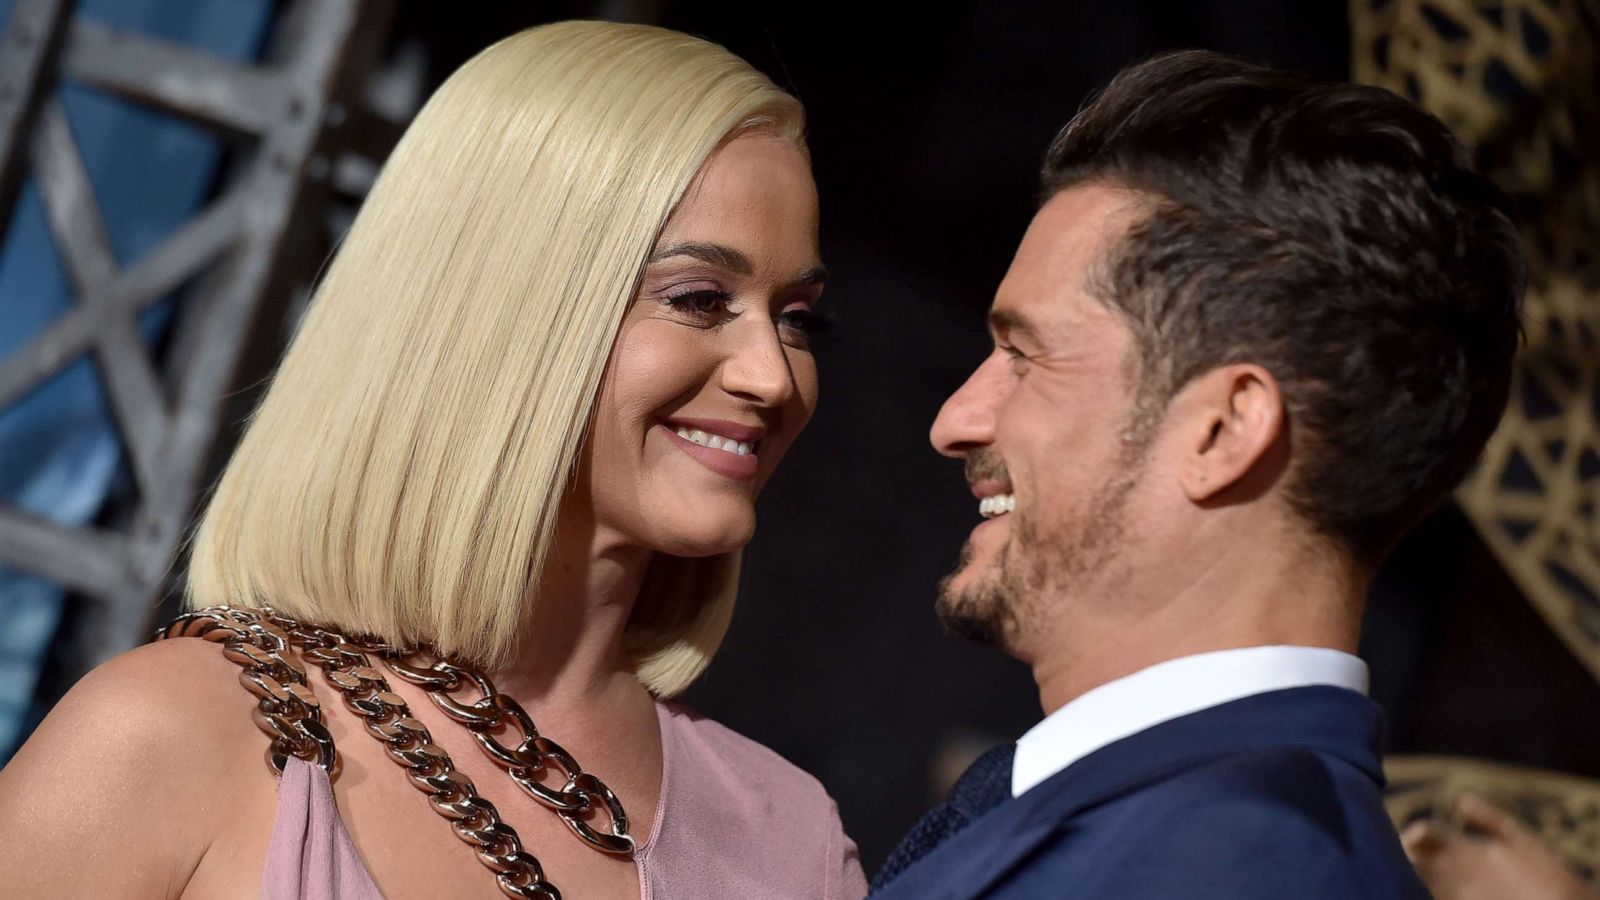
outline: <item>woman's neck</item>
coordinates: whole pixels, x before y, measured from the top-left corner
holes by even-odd
[[[624,633],[653,553],[595,525],[584,504],[565,503],[563,507],[556,534],[533,595],[531,611],[523,623],[512,662],[494,675],[498,687],[524,703],[539,705],[594,707],[628,699],[621,695],[648,696],[635,677],[623,645]]]
[[[564,503],[554,540],[531,598],[533,604],[522,626],[511,663],[494,674],[495,686],[525,708],[542,734],[563,744],[587,772],[596,773],[622,799],[640,839],[650,833],[662,787],[665,754],[654,699],[637,679],[624,648],[624,634],[653,553],[595,525],[586,504]]]

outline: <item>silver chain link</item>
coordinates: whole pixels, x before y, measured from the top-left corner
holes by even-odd
[[[586,843],[604,852],[629,857],[635,850],[635,840],[628,832],[628,818],[618,797],[599,777],[585,771],[561,745],[539,733],[530,716],[513,698],[496,690],[492,681],[482,674],[440,659],[424,667],[405,661],[416,654],[398,651],[376,642],[357,641],[359,646],[378,654],[385,667],[404,680],[423,689],[442,712],[471,730],[487,757],[505,769],[510,778],[534,800],[553,811]],[[553,768],[565,779],[558,790],[540,782],[539,775]],[[604,832],[592,826],[583,816],[603,810],[610,825]],[[458,700],[452,693],[470,687],[477,689],[478,696],[469,703]],[[516,737],[514,745],[507,745],[493,733],[503,725]]]
[[[269,608],[212,607],[182,615],[156,634],[156,639],[190,636],[221,643],[226,657],[242,667],[240,680],[259,701],[253,720],[271,739],[269,764],[280,775],[290,755],[333,772],[337,755],[317,700],[291,647],[320,668],[327,682],[339,691],[347,707],[360,716],[368,733],[375,737],[462,841],[473,846],[480,861],[493,872],[502,891],[510,897],[560,900],[560,892],[545,879],[538,859],[522,848],[519,837],[453,762],[365,655],[375,653],[389,671],[424,690],[435,705],[451,719],[467,726],[483,749],[533,799],[553,811],[586,843],[607,853],[628,856],[636,849],[620,799],[599,778],[585,771],[559,744],[540,735],[526,711],[482,674],[440,658],[418,666],[419,654],[370,639],[349,640],[337,631],[300,622]],[[559,790],[540,782],[539,775],[554,768],[566,780]],[[603,810],[610,825],[598,831],[583,818]],[[510,747],[493,733],[503,725],[519,737]],[[471,686],[481,695],[467,703],[452,695]]]

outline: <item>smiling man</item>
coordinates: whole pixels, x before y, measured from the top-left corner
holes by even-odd
[[[995,350],[945,405],[931,431],[937,450],[962,460],[983,516],[941,592],[937,612],[952,632],[994,644],[1032,667],[1046,717],[1014,745],[986,754],[894,853],[875,885],[884,897],[1426,897],[1381,806],[1381,711],[1366,697],[1367,669],[1354,654],[1370,575],[1395,541],[1464,477],[1504,409],[1517,333],[1522,262],[1500,193],[1468,168],[1465,153],[1440,123],[1397,96],[1374,88],[1322,83],[1197,51],[1153,59],[1123,72],[1054,141],[1044,171],[1045,201],[1023,239],[989,315]]]

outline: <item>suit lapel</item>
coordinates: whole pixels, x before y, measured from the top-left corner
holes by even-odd
[[[1079,813],[1144,786],[1229,756],[1282,746],[1303,747],[1344,760],[1381,784],[1382,715],[1375,703],[1355,691],[1321,686],[1289,689],[1250,696],[1165,722],[1093,752],[1029,791],[990,810],[888,885],[881,898],[972,898],[990,889]]]
[[[1064,769],[1058,782],[1054,777],[1011,803],[1018,805],[1018,819],[1004,831],[991,831],[990,840],[1001,834],[997,851],[987,855],[965,886],[972,891],[959,896],[972,896],[987,890],[1033,852],[1040,843],[1068,825],[1071,818],[1086,810],[1152,784],[1228,756],[1224,751],[1206,755],[1190,754],[1152,769],[1114,773],[1078,771],[1070,778]],[[1109,774],[1120,776],[1108,779],[1101,777]]]
[[[874,896],[875,900],[937,900],[973,897],[1018,863],[1055,832],[1060,822],[1052,819],[1028,816],[1031,806],[1019,798],[1004,803],[985,814],[913,865]]]

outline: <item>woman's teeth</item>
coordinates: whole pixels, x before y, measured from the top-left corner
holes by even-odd
[[[985,518],[993,518],[1015,510],[1015,496],[1009,493],[988,496],[980,499],[980,514]]]
[[[739,455],[748,455],[753,451],[750,443],[740,442],[696,429],[679,428],[674,429],[679,436],[696,444]]]

